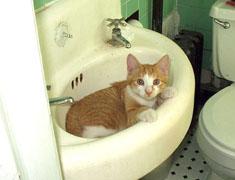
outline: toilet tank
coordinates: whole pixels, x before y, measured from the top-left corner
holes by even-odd
[[[213,70],[216,75],[217,76],[231,81],[235,81],[235,6],[233,6],[226,3],[229,1],[223,0],[217,0],[212,6],[210,11],[210,15],[213,19],[213,29],[212,50],[212,54]],[[227,29],[223,26],[229,23],[229,27]]]

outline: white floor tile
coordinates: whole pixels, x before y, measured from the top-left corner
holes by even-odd
[[[178,157],[177,156],[173,164],[167,179],[165,180],[206,180],[207,177],[209,172],[209,167],[206,162],[203,158],[201,154],[197,143],[195,137],[195,129],[191,129],[185,138],[185,143],[181,152]]]

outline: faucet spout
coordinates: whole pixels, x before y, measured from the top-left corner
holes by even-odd
[[[74,103],[74,99],[71,97],[62,97],[58,98],[50,98],[49,100],[49,104],[52,105],[64,105],[73,104]]]
[[[114,47],[123,47],[123,46],[127,48],[131,48],[131,43],[126,39],[122,36],[121,31],[121,29],[117,26],[120,25],[125,26],[128,24],[123,23],[124,18],[118,19],[112,19],[109,18],[106,20],[112,23],[108,24],[109,28],[110,27],[114,25],[115,26],[112,30],[112,39],[107,42]]]
[[[127,48],[131,48],[131,45],[129,41],[124,38],[121,34],[121,32],[120,28],[115,28],[111,31],[113,31],[112,36],[112,38],[113,40],[118,42],[123,46]]]

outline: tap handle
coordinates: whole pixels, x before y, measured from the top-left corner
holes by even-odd
[[[118,26],[119,25],[126,26],[127,24],[123,22],[121,22],[125,20],[125,18],[115,19],[107,18],[109,19],[105,19],[110,22],[107,26],[110,27],[114,25],[116,29]]]

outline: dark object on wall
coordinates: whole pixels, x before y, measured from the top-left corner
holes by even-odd
[[[163,0],[153,0],[153,11],[152,26],[152,30],[156,31],[160,33],[162,33],[162,22],[163,6]]]
[[[194,116],[196,112],[197,114],[197,107],[200,97],[200,89],[201,69],[202,64],[203,46],[203,35],[199,32],[192,31],[186,30],[181,30],[178,35],[175,36],[174,41],[180,46],[187,56],[191,63],[194,71],[195,77],[195,83],[196,81],[195,90],[195,95],[194,112]]]
[[[132,15],[125,19],[127,20],[125,20],[126,22],[132,19],[139,20],[139,10],[137,10],[137,11],[132,14]]]

